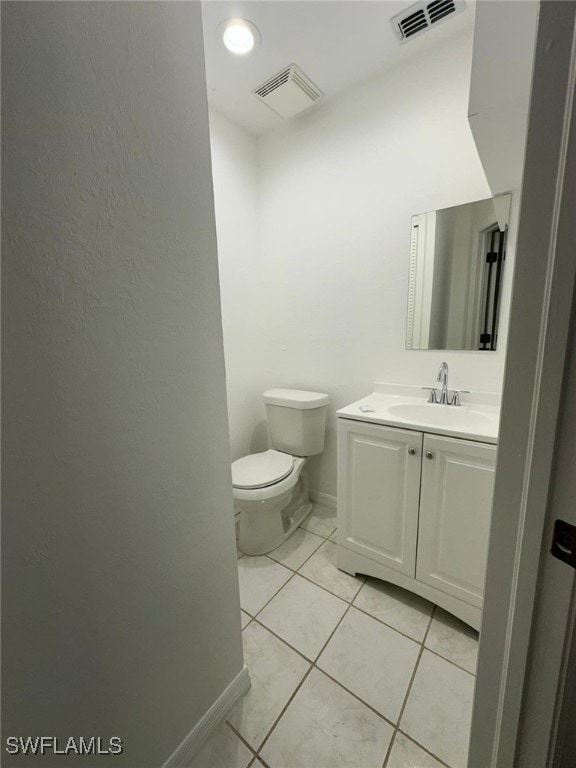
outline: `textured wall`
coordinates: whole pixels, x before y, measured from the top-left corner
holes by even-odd
[[[119,735],[126,745],[123,757],[84,759],[82,765],[158,768],[242,668],[217,265],[200,10],[198,3],[33,2],[2,5],[3,271],[3,735]],[[33,763],[75,765],[71,757]],[[4,756],[5,767],[24,762]]]

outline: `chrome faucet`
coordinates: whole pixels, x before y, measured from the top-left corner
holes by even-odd
[[[457,407],[461,406],[460,394],[464,393],[469,394],[469,390],[456,390],[450,391],[448,388],[448,364],[442,361],[437,376],[437,381],[442,383],[442,389],[430,387],[423,387],[423,389],[430,391],[428,402],[434,404],[443,404]]]
[[[442,362],[439,369],[437,377],[437,382],[442,382],[442,387],[440,397],[436,402],[442,404],[450,404],[450,400],[448,394],[448,365],[446,362]]]

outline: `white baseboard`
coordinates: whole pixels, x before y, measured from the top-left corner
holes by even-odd
[[[189,768],[193,760],[200,751],[216,726],[223,721],[235,705],[250,689],[251,683],[248,668],[244,666],[242,670],[209,709],[176,749],[161,768]]]
[[[309,493],[310,498],[313,502],[317,502],[324,505],[334,509],[338,508],[337,507],[337,497],[320,491],[310,490]]]

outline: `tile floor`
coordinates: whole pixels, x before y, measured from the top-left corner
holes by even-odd
[[[252,680],[252,689],[210,739],[194,763],[194,768],[443,768],[465,768],[477,651],[477,634],[452,616],[413,594],[374,579],[350,576],[336,569],[335,511],[316,504],[312,514],[286,543],[266,557],[242,557],[238,559],[245,658]]]

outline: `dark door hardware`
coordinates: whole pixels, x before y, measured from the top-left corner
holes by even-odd
[[[485,297],[485,302],[483,316],[483,326],[480,333],[479,346],[480,351],[488,351],[496,349],[500,291],[502,275],[502,267],[505,256],[505,232],[495,228],[490,235],[490,249],[486,255],[486,262],[488,266],[486,278]]]
[[[576,569],[576,526],[570,524],[562,520],[557,519],[555,522],[552,545],[550,552],[555,557]]]

